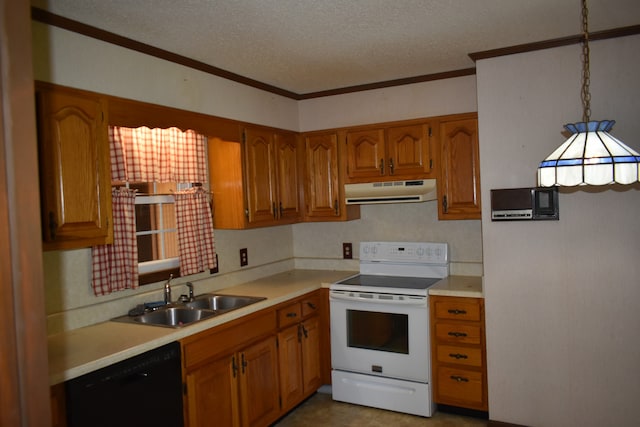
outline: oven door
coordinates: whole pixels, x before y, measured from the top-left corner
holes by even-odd
[[[407,296],[331,290],[330,299],[332,366],[333,370],[339,370],[421,382],[430,382],[430,366],[428,308],[427,296]]]

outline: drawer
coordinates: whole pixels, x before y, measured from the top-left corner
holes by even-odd
[[[467,298],[459,298],[457,299],[449,298],[446,300],[436,300],[435,305],[435,317],[439,319],[451,319],[473,321],[481,321],[481,312],[479,303],[473,299]]]
[[[315,293],[301,300],[302,310],[302,316],[306,318],[306,317],[314,314],[319,312],[321,300],[319,293]]]
[[[279,328],[281,328],[300,322],[302,317],[302,312],[301,305],[298,301],[297,303],[287,306],[277,311],[278,323]]]
[[[472,406],[479,409],[486,409],[486,400],[484,397],[484,386],[482,373],[474,371],[444,367],[439,367],[437,377],[437,386],[436,399],[437,403],[457,405],[467,407]]]
[[[479,345],[481,342],[481,327],[473,324],[448,323],[444,322],[438,322],[435,326],[435,338],[440,341],[455,343],[474,344]]]
[[[469,366],[478,367],[483,367],[482,352],[480,348],[467,347],[443,345],[437,345],[436,350],[436,358],[439,363],[452,363]]]

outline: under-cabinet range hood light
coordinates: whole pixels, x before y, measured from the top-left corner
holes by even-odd
[[[369,183],[345,184],[345,192],[346,204],[373,204],[423,202],[437,199],[436,183],[436,179],[422,179],[420,180],[392,181]]]

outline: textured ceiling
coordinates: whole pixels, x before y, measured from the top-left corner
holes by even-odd
[[[48,0],[33,0],[32,5],[62,16],[270,85],[300,94],[471,68],[474,64],[467,54],[477,52],[575,35],[581,32],[580,0]],[[640,24],[640,0],[590,0],[589,28],[591,32]]]

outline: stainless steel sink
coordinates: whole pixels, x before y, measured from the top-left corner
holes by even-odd
[[[200,309],[214,310],[218,312],[226,312],[246,306],[267,299],[263,297],[240,296],[213,294],[204,294],[197,297],[192,301],[185,304],[188,307]]]
[[[216,311],[198,309],[185,307],[168,307],[133,317],[133,320],[139,323],[162,326],[173,327],[181,327],[216,315]]]
[[[184,303],[177,303],[159,307],[153,310],[135,315],[128,315],[119,317],[111,320],[118,322],[133,323],[156,326],[175,328],[183,327],[215,316],[224,313],[264,300],[264,297],[239,296],[230,295],[208,294],[203,294],[198,296],[192,301]]]

